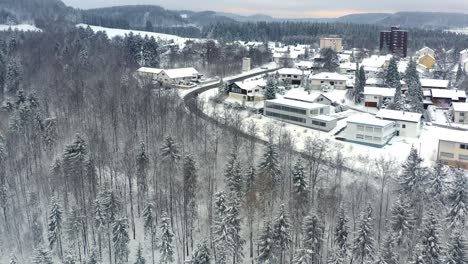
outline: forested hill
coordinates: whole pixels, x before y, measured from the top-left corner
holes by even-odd
[[[431,29],[438,28],[436,29],[445,28],[464,27],[468,26],[468,14],[456,13],[428,12],[398,12],[379,21],[378,23],[382,25],[399,25],[403,27],[413,27]]]

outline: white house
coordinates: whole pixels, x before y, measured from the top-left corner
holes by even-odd
[[[372,55],[371,57],[363,59],[362,63],[361,61],[361,66],[363,66],[366,73],[366,76],[374,77],[378,74],[384,72],[385,69],[387,69],[389,63],[391,58],[392,58],[392,55],[379,56],[380,55]]]
[[[323,72],[309,77],[311,84],[312,89],[326,91],[334,89],[346,89],[346,85],[347,77],[343,75],[337,73],[327,72]]]
[[[251,101],[260,101],[264,99],[263,93],[266,86],[266,82],[263,78],[258,80],[246,80],[233,83],[229,86],[229,97],[240,100]]]
[[[310,120],[309,127],[319,130],[325,131],[328,132],[334,129],[337,125],[337,123],[338,119],[334,117],[326,115],[320,115],[318,116],[310,117]]]
[[[430,79],[420,79],[422,89],[448,89],[449,87],[449,80]]]
[[[452,116],[453,122],[460,124],[468,124],[468,103],[464,102],[453,102],[452,105]]]
[[[137,74],[141,77],[146,77],[150,78],[155,81],[159,80],[158,79],[159,74],[162,72],[162,69],[153,68],[147,67],[142,67],[137,70]]]
[[[329,115],[330,111],[330,106],[321,104],[304,102],[282,98],[269,100],[265,100],[264,112],[265,116],[271,117],[282,121],[307,127],[316,128],[323,130],[329,129],[333,129],[333,121],[336,127],[336,119],[331,118],[327,120],[321,116]],[[326,122],[325,126],[320,126],[323,124],[312,123],[313,119],[316,121],[321,118],[321,122]]]
[[[305,71],[297,68],[282,68],[277,71],[279,75],[279,78],[284,81],[286,80],[290,80],[291,82],[291,84],[301,84],[301,81],[310,73],[309,71]]]
[[[389,88],[377,87],[365,86],[364,89],[364,103],[366,107],[372,107],[381,108],[384,104],[384,103],[388,101],[389,103],[393,101],[395,93],[396,88]]]
[[[431,89],[431,96],[432,104],[437,106],[446,107],[450,106],[453,102],[466,102],[466,100],[467,96],[465,91],[463,90],[447,89]]]
[[[352,142],[378,147],[382,147],[388,143],[392,138],[395,134],[395,122],[386,120],[379,119],[371,115],[367,114],[360,114],[358,115],[354,115],[347,119],[347,124],[346,128],[344,132],[344,137],[347,141]]]
[[[194,82],[197,82],[203,75],[198,72],[197,70],[192,67],[188,68],[164,69],[151,68],[147,67],[142,67],[137,70],[138,76],[144,76],[151,77],[153,81],[158,81],[163,84],[168,85],[187,85]]]
[[[396,125],[396,136],[409,137],[416,138],[420,137],[422,125],[421,119],[422,121],[422,114],[418,113],[409,112],[392,110],[382,109],[376,115],[376,117],[381,119],[390,121],[394,121]]]
[[[355,74],[357,70],[357,65],[359,64],[350,62],[346,62],[344,63],[340,63],[339,70],[340,73],[343,74],[349,74],[353,75]]]

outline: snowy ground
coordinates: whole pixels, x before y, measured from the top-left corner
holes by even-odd
[[[38,32],[42,32],[42,30],[33,25],[27,24],[10,25],[0,24],[0,31],[7,31],[11,29],[11,30],[16,31],[25,31]]]
[[[463,34],[468,35],[468,28],[460,28],[456,29],[452,29],[448,30],[447,31],[459,34]]]
[[[205,41],[202,39],[190,38],[186,38],[174,35],[144,31],[133,30],[117,29],[91,25],[85,24],[78,24],[77,27],[86,28],[89,26],[92,30],[96,32],[101,31],[107,34],[109,38],[113,38],[118,36],[123,37],[131,33],[135,35],[153,37],[157,40],[164,41],[172,41],[181,47],[183,47],[188,40],[197,41]]]

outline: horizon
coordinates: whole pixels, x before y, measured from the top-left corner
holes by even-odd
[[[267,15],[276,18],[294,19],[323,18],[336,18],[348,15],[361,14],[376,14],[383,13],[394,14],[400,12],[422,12],[447,13],[468,14],[468,7],[457,0],[446,0],[446,9],[435,12],[431,7],[439,3],[435,1],[425,1],[426,8],[422,8],[414,3],[402,3],[403,0],[391,1],[397,2],[394,6],[402,8],[388,8],[390,3],[383,4],[375,7],[371,4],[360,7],[371,0],[362,0],[354,5],[349,5],[349,3],[341,3],[341,8],[330,8],[328,2],[340,2],[340,0],[331,0],[327,1],[319,0],[312,3],[301,0],[297,0],[292,4],[284,4],[277,0],[273,0],[269,3],[269,8],[262,8],[258,4],[242,0],[234,1],[230,1],[227,3],[212,3],[212,0],[202,0],[206,3],[186,3],[182,6],[169,0],[140,0],[136,3],[130,0],[102,0],[98,1],[86,0],[61,0],[66,4],[75,8],[86,9],[105,8],[119,6],[151,5],[158,6],[168,10],[182,11],[186,10],[195,12],[210,11],[235,14],[244,16],[261,15]],[[212,8],[205,7],[210,5]]]

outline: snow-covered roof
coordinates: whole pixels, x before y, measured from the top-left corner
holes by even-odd
[[[441,140],[453,142],[466,143],[468,143],[468,132],[466,131],[456,130],[450,129],[446,129],[445,128],[444,133],[441,134],[440,139]]]
[[[449,98],[453,100],[459,100],[459,98],[466,98],[466,94],[465,91],[461,90],[445,89],[431,89],[431,93],[433,98]]]
[[[349,123],[353,123],[358,124],[375,126],[380,127],[385,127],[394,123],[393,121],[384,120],[376,118],[376,117],[369,114],[357,114],[359,115],[354,115],[348,118],[347,121]]]
[[[382,85],[384,84],[384,80],[381,78],[370,78],[366,80],[366,84],[369,85]]]
[[[423,96],[428,97],[432,96],[431,95],[431,91],[429,90],[423,90]]]
[[[313,109],[322,108],[327,106],[327,105],[316,103],[301,102],[301,101],[292,100],[284,98],[277,98],[279,99],[268,100],[265,102],[271,103],[289,106],[297,108],[308,109],[306,110]]]
[[[376,115],[377,118],[380,118],[390,120],[397,120],[402,121],[415,122],[416,123],[420,121],[422,117],[422,114],[418,113],[409,112],[392,110],[385,109],[381,109]]]
[[[328,99],[332,102],[340,102],[345,99],[347,90],[333,90],[331,91],[325,92],[320,95]]]
[[[317,116],[311,117],[311,119],[323,121],[332,121],[337,120],[337,118],[332,116],[324,115],[319,115]]]
[[[452,105],[454,111],[459,112],[468,112],[468,103],[464,102],[466,103],[460,102],[453,102]]]
[[[308,92],[301,88],[295,88],[290,90],[284,95],[285,100],[286,99],[288,99],[302,101],[313,103],[320,95],[320,93],[311,92],[310,95]]]
[[[310,77],[311,79],[316,80],[329,80],[346,81],[347,79],[347,77],[343,75],[333,72],[323,72],[318,74],[317,74]]]
[[[365,86],[364,89],[364,95],[379,95],[385,97],[393,97],[395,94],[395,88],[387,88],[379,87]]]
[[[166,69],[162,70],[167,74],[169,78],[173,79],[178,78],[191,77],[199,74],[199,73],[195,68],[191,67],[187,68]]]
[[[302,61],[295,63],[295,66],[298,68],[312,68],[314,64],[314,62],[310,61]]]
[[[295,68],[282,68],[278,70],[278,73],[281,75],[299,75],[308,74],[308,72],[307,71],[303,71],[299,69]]]
[[[146,67],[142,67],[137,70],[139,72],[145,73],[158,74],[162,71],[164,70],[162,69]]]
[[[356,65],[357,67],[357,63],[353,63],[349,62],[351,63],[341,63],[339,67],[341,69],[351,70],[355,70],[357,69]]]
[[[444,89],[448,88],[449,84],[449,82],[448,80],[430,79],[420,79],[421,85],[424,89],[424,87],[439,88],[444,88]]]
[[[265,80],[261,79],[257,80],[248,80],[236,82],[235,83],[238,87],[244,90],[251,90],[257,87],[262,87],[266,86],[266,84]]]
[[[387,61],[388,61],[393,57],[390,54],[385,56],[373,55],[371,57],[363,59],[362,63],[360,64],[366,68],[383,68],[383,67]]]

